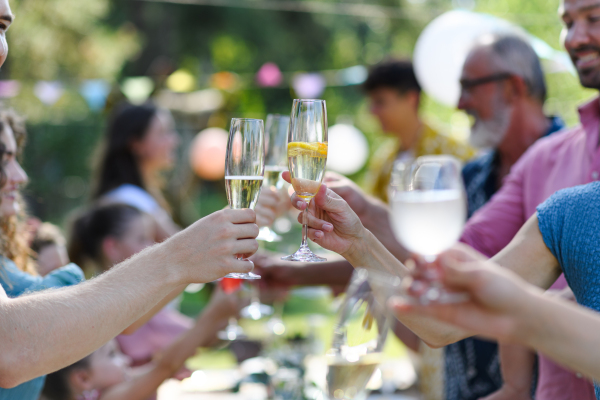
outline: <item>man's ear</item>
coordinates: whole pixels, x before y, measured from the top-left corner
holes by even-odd
[[[509,85],[506,85],[506,91],[507,89],[506,97],[509,101],[515,98],[521,98],[529,96],[529,90],[523,78],[519,76],[513,75],[508,79]]]
[[[71,372],[68,379],[68,383],[72,393],[78,396],[85,391],[94,390],[91,370],[87,368],[77,368]]]

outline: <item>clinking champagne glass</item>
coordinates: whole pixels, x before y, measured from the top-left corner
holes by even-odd
[[[239,339],[244,339],[246,336],[242,328],[238,325],[236,317],[230,317],[228,323],[224,330],[218,332],[217,337],[222,340],[233,341]],[[242,283],[242,279],[226,278],[222,278],[219,282],[220,286],[226,294],[231,294],[237,291],[241,287]]]
[[[288,163],[292,185],[297,195],[309,203],[316,194],[321,185],[325,171],[328,148],[327,130],[328,126],[327,119],[326,104],[324,100],[302,100],[296,99],[293,103],[289,128],[287,149]],[[301,248],[295,253],[281,259],[290,261],[313,262],[327,261],[326,259],[313,254],[307,244],[307,208],[302,213],[303,223]]]
[[[266,190],[280,190],[283,186],[284,181],[281,177],[281,173],[288,170],[287,153],[288,128],[291,117],[277,114],[268,114],[266,119],[265,134],[266,159],[263,186]],[[269,227],[266,226],[261,228],[257,240],[261,240],[269,242],[277,242],[283,239]]]
[[[461,235],[466,219],[466,198],[462,179],[460,162],[452,156],[441,155],[420,157],[412,162],[396,166],[391,180],[390,191],[391,219],[392,227],[397,238],[404,247],[411,252],[421,255],[429,263],[433,263],[439,254],[448,249],[457,242]],[[465,293],[451,293],[445,290],[438,280],[432,279],[429,285],[418,295],[407,294],[410,301],[415,301],[422,304],[459,302],[468,299]]]
[[[362,400],[366,398],[370,379],[382,360],[384,347],[391,322],[386,304],[389,288],[384,282],[388,282],[392,276],[362,269],[357,269],[353,274],[343,302],[338,313],[337,322],[334,326],[332,344],[326,356],[328,366],[327,379],[327,392],[330,400]]]
[[[258,119],[239,119],[232,119],[227,147],[225,173],[226,190],[229,204],[232,209],[254,208],[258,200],[263,180],[265,154],[263,121]],[[251,273],[230,273],[225,277],[241,279],[260,279],[259,275]]]

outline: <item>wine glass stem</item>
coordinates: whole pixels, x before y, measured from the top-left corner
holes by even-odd
[[[308,246],[307,243],[308,228],[307,223],[308,216],[307,215],[308,205],[307,207],[302,213],[302,237],[301,248],[304,248]]]

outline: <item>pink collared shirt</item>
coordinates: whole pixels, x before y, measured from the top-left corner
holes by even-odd
[[[480,209],[469,219],[461,240],[489,257],[493,256],[507,245],[526,221],[536,212],[536,207],[558,190],[595,181],[600,178],[600,154],[599,139],[600,117],[600,101],[597,97],[579,108],[581,125],[539,140],[529,148],[513,167],[500,189],[485,206]],[[536,395],[536,400],[595,400],[594,390],[591,383],[540,355],[538,388]],[[567,284],[562,275],[551,288],[556,289],[564,288]]]

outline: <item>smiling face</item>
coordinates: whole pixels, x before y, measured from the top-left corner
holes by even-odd
[[[582,86],[589,88],[600,89],[600,0],[564,0],[559,10],[564,25],[562,36],[564,41],[564,45],[570,56],[579,76]]]
[[[492,81],[474,86],[462,85],[458,108],[473,117],[474,122],[471,128],[470,143],[476,147],[484,148],[497,146],[505,136],[511,121],[512,109],[504,97],[503,86],[508,83],[504,80]],[[482,46],[471,51],[464,64],[461,76],[461,82],[472,82],[496,75],[502,71],[498,70],[493,56],[488,46]]]
[[[13,20],[12,12],[9,5],[8,0],[0,0],[0,66],[2,66],[8,54],[8,47],[6,39],[6,32],[10,26]]]
[[[17,150],[17,145],[14,134],[9,124],[4,123],[3,128],[0,132],[0,142],[4,148],[4,152],[2,161],[2,167],[6,180],[5,184],[0,189],[0,217],[8,217],[16,214],[19,210],[18,193],[19,187],[27,181],[27,175],[21,167],[16,158]]]

